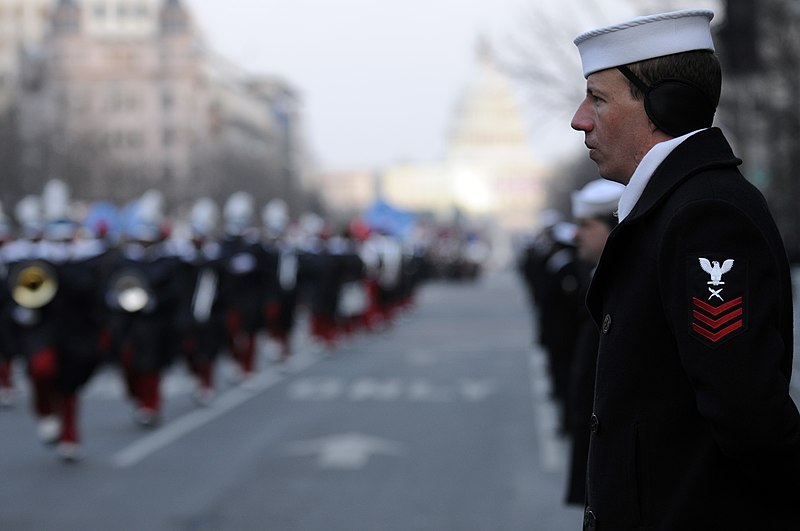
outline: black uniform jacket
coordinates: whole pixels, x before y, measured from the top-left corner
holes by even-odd
[[[762,195],[736,170],[741,161],[735,157],[721,132],[715,128],[698,132],[678,146],[655,171],[633,211],[612,231],[587,296],[588,308],[601,331],[589,460],[585,528],[603,530],[800,530],[800,416],[789,394],[793,342],[791,279],[784,246]]]

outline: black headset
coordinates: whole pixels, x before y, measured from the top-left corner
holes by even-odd
[[[654,124],[663,132],[673,137],[677,137],[699,129],[706,128],[712,125],[716,108],[710,97],[696,84],[687,80],[672,78],[663,79],[649,86],[632,72],[626,65],[617,67],[644,95],[644,104],[647,115]]]

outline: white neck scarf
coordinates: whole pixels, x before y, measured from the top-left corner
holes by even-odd
[[[618,209],[618,218],[619,222],[626,218],[631,212],[640,198],[645,188],[653,174],[658,167],[675,148],[685,140],[699,131],[697,130],[669,140],[661,142],[653,146],[645,155],[640,162],[620,198]]]

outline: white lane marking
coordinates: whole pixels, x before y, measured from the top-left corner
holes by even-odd
[[[402,381],[398,378],[375,378],[363,377],[352,384],[350,388],[350,399],[353,401],[364,401],[369,400],[388,401],[397,400],[402,395],[403,391]]]
[[[116,468],[125,468],[134,465],[152,454],[240,405],[287,378],[280,371],[268,370],[254,376],[246,382],[219,395],[207,408],[199,409],[173,420],[146,436],[129,445],[112,456],[111,461]],[[296,354],[291,361],[292,372],[297,373],[317,363],[321,358],[318,352],[312,352],[312,348],[306,348]]]
[[[311,377],[301,378],[293,382],[288,389],[288,396],[291,400],[302,401],[329,401],[339,398],[344,392],[344,384],[342,380],[338,378],[324,376],[326,377]]]
[[[142,438],[115,454],[112,458],[113,465],[118,468],[125,468],[136,464],[155,452],[215,419],[225,413],[253,398],[265,390],[284,380],[283,376],[275,372],[270,371],[259,374],[241,385],[226,392],[213,401],[208,408],[199,409],[169,422],[151,434]]]
[[[405,401],[416,402],[441,403],[462,400],[469,403],[476,403],[485,401],[498,392],[496,381],[489,379],[462,379],[451,385],[437,385],[423,378],[416,377],[407,381],[397,377],[360,377],[350,381],[340,377],[322,376],[313,376],[295,379],[287,388],[288,399],[299,401],[321,401],[348,400],[354,402],[372,401],[376,402]]]
[[[130,467],[191,432],[209,423],[218,417],[242,404],[285,379],[283,372],[287,369],[293,373],[298,373],[320,361],[320,355],[309,345],[303,345],[303,349],[296,349],[295,355],[291,358],[289,367],[284,367],[277,370],[267,370],[253,377],[239,386],[221,393],[207,408],[199,409],[173,420],[146,436],[141,438],[114,454],[111,459],[112,465],[118,468]],[[167,377],[194,381],[179,371],[172,371]],[[265,349],[262,342],[259,349],[261,362],[266,363]],[[188,392],[188,386],[178,383],[175,387],[182,391]],[[221,372],[226,372],[226,360],[222,359]],[[118,387],[121,391],[121,384],[117,381],[110,387]]]
[[[416,402],[452,402],[454,399],[452,391],[444,387],[437,386],[422,378],[416,378],[408,383],[407,394],[408,400]]]

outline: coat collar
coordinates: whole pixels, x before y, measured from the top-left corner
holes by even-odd
[[[607,272],[614,269],[614,249],[623,244],[626,228],[635,223],[655,207],[683,182],[701,170],[738,166],[742,161],[735,157],[726,139],[718,128],[711,128],[694,134],[674,149],[656,169],[632,211],[610,234],[600,261],[595,271],[587,296],[587,305],[595,321],[599,326],[602,285],[605,285],[604,278]]]
[[[738,166],[743,162],[733,155],[733,151],[719,128],[711,128],[692,135],[673,150],[655,171],[645,188],[640,198],[629,215],[621,224],[630,223],[647,213],[682,182],[698,172],[706,169]]]

